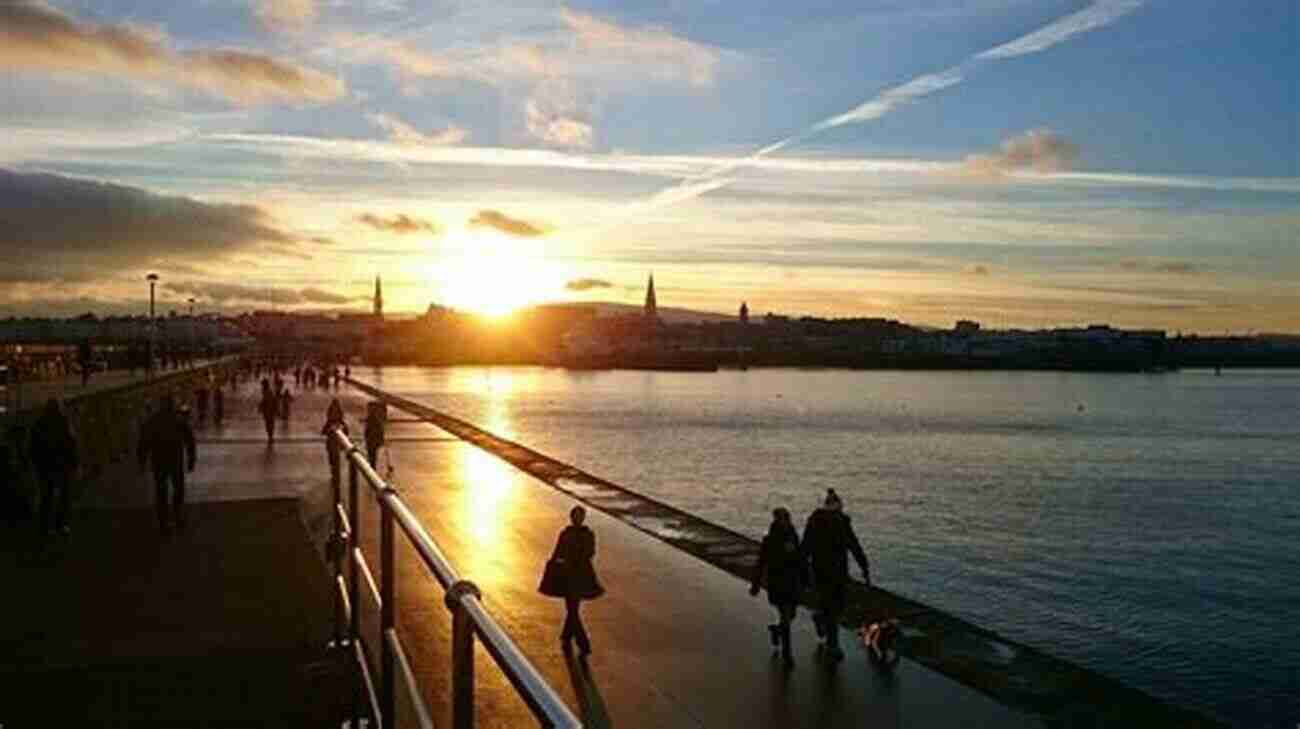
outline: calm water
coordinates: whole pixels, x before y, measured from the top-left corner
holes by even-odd
[[[1300,712],[1300,371],[1198,372],[1151,376],[1047,373],[970,373],[759,370],[714,373],[595,372],[496,367],[435,369],[391,368],[357,373],[384,388],[417,399],[614,481],[759,538],[773,506],[787,505],[801,523],[828,486],[839,490],[868,551],[877,583],[1181,704],[1199,708],[1242,726],[1297,726]]]

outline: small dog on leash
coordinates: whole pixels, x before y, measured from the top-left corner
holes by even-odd
[[[900,656],[897,645],[901,633],[898,620],[892,618],[873,623],[859,631],[859,635],[867,652],[873,663],[883,668],[892,668],[900,661]]]

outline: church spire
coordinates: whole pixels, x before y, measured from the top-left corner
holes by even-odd
[[[653,319],[657,317],[657,304],[654,284],[653,273],[650,273],[649,277],[643,312],[645,317]]]
[[[373,303],[373,313],[376,318],[383,319],[383,300],[381,282],[380,276],[375,276],[375,283]]]

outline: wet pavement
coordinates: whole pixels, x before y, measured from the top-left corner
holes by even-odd
[[[882,673],[868,663],[864,652],[846,634],[846,659],[835,667],[819,660],[811,620],[803,610],[794,628],[796,666],[788,672],[772,655],[766,627],[775,617],[764,596],[749,597],[746,583],[611,516],[590,509],[588,523],[597,535],[596,570],[608,594],[584,606],[584,616],[595,650],[585,665],[565,657],[557,640],[564,615],[561,602],[536,593],[537,582],[575,499],[485,450],[390,407],[391,433],[400,437],[380,459],[381,473],[391,465],[393,482],[462,575],[480,585],[488,608],[589,726],[646,727],[998,727],[1041,726],[1039,719],[1008,707],[906,659],[893,673]],[[424,574],[411,549],[406,549],[399,566],[399,625],[435,717],[448,716],[447,647],[450,625],[438,586]],[[480,650],[478,710],[482,726],[511,727],[531,725],[526,709]],[[356,437],[366,397],[349,387],[339,394]],[[374,513],[360,527],[367,554],[376,554]],[[314,403],[323,414],[325,400]]]
[[[257,475],[241,475],[241,450],[201,447],[199,465],[193,475],[186,530],[164,537],[159,534],[150,479],[123,457],[85,485],[71,517],[71,534],[40,541],[32,525],[0,526],[0,577],[7,588],[0,606],[0,724],[6,728],[61,726],[335,726],[346,709],[347,665],[325,649],[332,632],[330,581],[304,525],[299,489],[284,482],[269,488],[240,486]],[[120,422],[112,426],[134,430],[134,423]]]
[[[597,537],[596,569],[608,593],[583,608],[595,652],[585,663],[565,657],[558,640],[564,606],[537,593],[536,584],[575,499],[443,429],[390,409],[390,446],[379,463],[455,566],[481,588],[487,608],[589,727],[1041,727],[1042,722],[907,659],[891,674],[877,671],[847,635],[845,661],[833,667],[818,660],[811,622],[802,610],[794,629],[796,666],[787,672],[772,656],[766,626],[775,617],[764,596],[749,597],[745,582],[608,515],[592,510],[587,518]],[[289,656],[288,660],[265,662],[254,675],[296,697],[323,684],[310,667],[330,634],[327,574],[319,550],[329,526],[329,478],[320,430],[329,398],[339,396],[358,443],[367,396],[356,389],[298,391],[291,421],[279,424],[276,445],[267,447],[250,385],[235,396],[227,396],[226,422],[199,426],[199,465],[189,482],[190,530],[163,547],[150,525],[152,488],[128,466],[112,484],[85,495],[74,519],[74,534],[44,561],[23,566],[32,595],[45,595],[5,622],[31,626],[17,641],[0,642],[0,658],[12,656],[7,673],[62,678],[115,707],[123,692],[189,697],[197,686],[212,685],[193,705],[230,706],[229,692],[250,691],[230,657]],[[408,545],[399,539],[397,612],[400,632],[436,721],[449,716],[449,617],[440,591]],[[534,725],[530,713],[481,649],[476,665],[479,726],[504,728]],[[377,514],[365,498],[358,533],[378,577]],[[363,597],[363,633],[377,647],[377,610]],[[161,709],[150,704],[135,712],[176,717],[177,706]],[[52,612],[39,607],[52,599],[62,607]],[[43,674],[28,670],[40,655]],[[188,670],[197,678],[173,686]]]

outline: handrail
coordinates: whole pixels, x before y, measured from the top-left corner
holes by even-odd
[[[380,683],[377,691],[367,666],[360,666],[372,712],[381,727],[388,729],[395,725],[395,686],[399,679],[404,683],[421,726],[430,726],[428,709],[415,684],[396,625],[396,592],[393,524],[399,526],[429,572],[444,590],[444,602],[452,614],[452,688],[451,727],[469,729],[474,726],[474,637],[478,637],[493,660],[544,728],[581,729],[582,725],[560,697],[483,605],[478,587],[460,575],[398,493],[367,463],[362,451],[337,427],[328,436],[349,464],[349,508],[344,511],[339,459],[332,460],[332,482],[335,502],[332,547],[335,577],[341,588],[335,591],[336,636],[353,644],[356,660],[364,664],[366,655],[360,634],[358,615],[362,607],[356,597],[359,580],[368,578],[374,584],[358,541],[358,481],[365,480],[381,510],[381,584],[379,589],[381,618]],[[359,705],[355,708],[352,727],[359,727]],[[344,577],[343,556],[350,562],[349,577]]]

